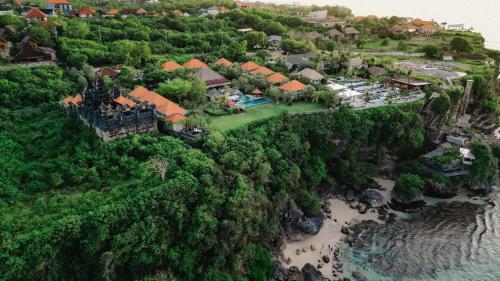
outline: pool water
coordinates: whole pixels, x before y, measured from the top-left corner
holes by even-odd
[[[241,96],[239,100],[236,104],[236,106],[244,110],[253,107],[270,103],[271,101],[270,99],[261,97],[256,97],[249,95],[243,95],[245,96]]]

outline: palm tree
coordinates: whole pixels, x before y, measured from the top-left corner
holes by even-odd
[[[314,103],[318,103],[322,97],[322,92],[318,91],[314,91],[311,96],[311,101]]]

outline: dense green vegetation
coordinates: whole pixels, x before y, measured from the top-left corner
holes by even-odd
[[[250,59],[261,63],[271,55],[264,50],[249,58],[246,51],[266,47],[258,44],[267,34],[285,35],[284,48],[293,54],[318,49],[338,50],[313,60],[310,66],[314,68],[324,59],[326,74],[343,73],[350,54],[336,49],[364,43],[302,40],[290,39],[286,32],[316,30],[292,15],[297,12],[286,7],[270,7],[269,10],[234,10],[217,18],[177,17],[170,14],[166,17],[82,20],[59,17],[50,21],[48,30],[35,23],[29,25],[19,17],[0,17],[1,25],[12,24],[20,30],[18,37],[30,35],[45,45],[56,48],[65,68],[54,66],[23,68],[0,72],[0,280],[235,280],[264,281],[272,272],[270,244],[278,229],[281,216],[289,206],[297,206],[308,215],[316,215],[320,209],[319,194],[323,191],[362,186],[376,171],[381,158],[388,150],[402,161],[412,162],[424,148],[423,118],[413,111],[413,106],[391,106],[355,112],[342,106],[337,114],[290,115],[286,112],[317,110],[334,106],[339,100],[322,86],[306,87],[311,99],[319,103],[274,104],[249,110],[242,115],[208,117],[208,133],[201,146],[194,148],[171,136],[142,134],[111,142],[103,142],[86,126],[57,105],[62,98],[79,92],[96,76],[91,66],[123,64],[119,76],[112,81],[125,90],[141,83],[194,111],[204,102],[206,87],[188,71],[166,72],[160,69],[161,62],[172,59],[182,64],[195,56],[209,63],[222,56],[240,63]],[[482,62],[473,73],[475,84],[472,107],[479,113],[498,113],[490,79],[491,72]],[[498,171],[492,153],[499,154],[497,146],[492,152],[485,146],[477,144],[473,148],[477,160],[472,169],[472,176],[479,180],[492,180]],[[354,26],[367,34],[385,40],[379,44],[390,48],[395,40],[411,40],[407,38],[388,38],[387,29],[402,18],[365,19]],[[216,69],[233,81],[234,86],[247,92],[268,87],[264,78],[240,74],[237,64],[234,68]],[[173,1],[155,6],[148,6],[148,10],[180,8],[195,15],[200,7],[209,7],[214,1]],[[403,175],[395,185],[411,195],[421,188],[422,180],[415,175]],[[455,94],[451,91],[435,101],[434,111],[447,112],[454,100]],[[348,8],[330,7],[330,14],[343,18],[352,15]],[[117,6],[116,0],[92,3],[100,9]],[[440,53],[456,35],[442,34],[446,39],[438,48]],[[278,62],[271,69],[290,74],[283,62]],[[479,48],[476,36],[466,39],[475,51]],[[242,36],[237,28],[251,27],[256,31]],[[384,65],[385,59],[368,59],[369,65]],[[90,1],[74,0],[75,6],[83,6]],[[235,4],[231,1],[215,1],[228,7]],[[456,41],[453,47],[463,49],[466,44]],[[57,30],[58,40],[49,30]],[[265,92],[271,96],[275,86]],[[290,94],[284,100],[293,102]]]
[[[39,111],[18,112],[9,110],[2,111],[1,133],[2,149],[2,197],[1,212],[2,248],[0,257],[2,278],[9,280],[43,279],[64,280],[93,280],[108,279],[133,280],[160,275],[172,275],[181,280],[229,280],[243,278],[261,281],[269,272],[270,257],[265,248],[277,229],[279,215],[289,198],[296,200],[305,211],[312,213],[318,210],[316,193],[324,183],[352,184],[364,182],[375,168],[367,161],[365,152],[389,147],[401,153],[417,150],[424,138],[419,115],[394,108],[355,112],[346,109],[335,115],[283,116],[230,132],[226,137],[216,132],[208,138],[205,152],[187,148],[179,141],[172,138],[143,135],[109,143],[98,140],[93,132],[53,105],[38,106]],[[336,147],[334,139],[346,140],[345,148]]]
[[[421,191],[423,187],[424,183],[422,179],[417,175],[411,174],[401,174],[396,181],[395,186],[394,188],[399,190],[405,193],[410,198],[415,198]]]

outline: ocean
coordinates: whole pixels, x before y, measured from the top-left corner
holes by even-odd
[[[346,245],[342,249],[341,259],[344,264],[344,272],[361,272],[368,280],[389,281],[500,281],[500,191],[497,190],[488,195],[486,203],[478,204],[467,202],[440,203],[436,205],[429,205],[422,210],[392,224],[385,224],[367,223],[358,235],[358,239],[352,248]],[[428,197],[426,201],[439,201]]]
[[[465,24],[466,27],[473,27],[475,31],[481,32],[486,39],[486,46],[489,48],[500,50],[500,0],[421,0],[415,1],[393,0],[302,0],[298,1],[290,0],[259,0],[265,2],[284,4],[313,5],[338,5],[345,6],[351,9],[355,15],[362,16],[370,15],[385,16],[394,16],[392,15],[420,18],[427,20],[435,20],[438,22],[456,23]]]

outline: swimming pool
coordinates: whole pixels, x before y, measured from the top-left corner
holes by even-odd
[[[271,102],[271,100],[267,98],[260,97],[256,97],[249,95],[244,95],[242,96],[241,96],[236,104],[236,106],[244,110],[253,107],[266,104]]]

